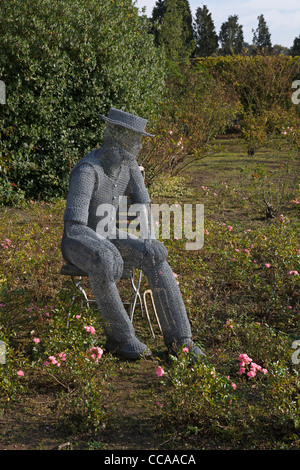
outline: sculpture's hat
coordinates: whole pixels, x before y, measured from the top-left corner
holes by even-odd
[[[107,117],[100,114],[98,115],[108,123],[124,127],[144,136],[155,137],[145,131],[147,120],[129,113],[113,108],[111,108]]]

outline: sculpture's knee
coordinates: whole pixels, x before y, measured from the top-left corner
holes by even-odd
[[[144,256],[143,263],[146,267],[154,266],[158,266],[162,264],[166,259],[168,253],[166,248],[162,243],[157,240],[152,240],[150,241],[146,240],[145,243],[145,252]]]
[[[115,281],[121,278],[123,270],[123,261],[120,255],[115,257],[115,254],[109,250],[100,250],[95,253],[92,261],[89,274],[97,276],[100,282]]]

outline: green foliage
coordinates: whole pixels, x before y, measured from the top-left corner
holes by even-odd
[[[288,126],[297,128],[299,124],[299,108],[292,103],[292,83],[300,74],[300,62],[298,57],[280,56],[261,54],[252,57],[240,56],[198,59],[198,63],[214,76],[218,78],[228,86],[232,86],[242,105],[241,111],[238,115],[238,128],[245,141],[249,155],[253,155],[266,140],[268,136],[276,134]]]
[[[158,45],[163,45],[168,59],[176,61],[179,60],[181,61],[190,57],[195,47],[195,43],[193,37],[192,16],[188,0],[166,0],[163,2],[158,2],[153,11],[152,22],[157,22],[156,38]]]
[[[159,31],[161,26],[162,20],[166,11],[165,0],[157,0],[152,12],[152,15],[150,19],[151,25],[151,31],[154,35],[155,43],[158,47],[160,45],[159,38]]]
[[[160,23],[162,19],[166,9],[165,0],[157,0],[155,6],[153,7],[151,20],[154,22],[156,22]]]
[[[269,356],[262,366],[258,363],[258,355],[256,350],[251,358],[246,354],[237,352],[235,360],[231,361],[227,357],[227,370],[222,370],[223,363],[214,366],[205,360],[194,362],[188,351],[183,351],[176,357],[171,356],[171,364],[164,366],[161,383],[164,396],[160,398],[163,402],[162,415],[167,428],[179,431],[186,436],[206,432],[212,432],[216,435],[221,433],[228,439],[239,441],[243,435],[256,432],[262,427],[262,415],[266,421],[270,421],[276,414],[281,424],[287,426],[292,422],[297,430],[299,423],[299,408],[294,394],[300,384],[296,372],[283,365],[283,356],[277,361],[270,362],[271,350],[268,349]],[[229,335],[241,334],[233,323],[226,323],[230,331]],[[243,363],[242,357],[249,359],[249,363]],[[224,375],[228,372],[230,363],[232,367],[229,375]],[[256,329],[259,333],[262,329],[256,324]],[[276,337],[276,345],[280,339]],[[250,335],[256,333],[249,331]],[[264,366],[268,363],[268,369]]]
[[[60,386],[60,394],[57,405],[63,417],[63,426],[71,426],[81,430],[91,428],[95,430],[103,425],[106,417],[106,413],[103,407],[105,400],[105,391],[108,386],[107,382],[111,370],[110,357],[102,357],[103,351],[99,344],[98,330],[94,318],[89,317],[88,312],[77,311],[77,315],[73,314],[68,326],[66,326],[67,313],[62,308],[58,311],[52,311],[50,316],[40,327],[40,332],[35,331],[35,334],[39,333],[41,340],[35,348],[35,354],[41,364],[36,363],[41,369],[42,374],[46,380],[50,380]],[[98,375],[101,369],[102,377]]]
[[[151,197],[170,197],[172,194],[172,199],[176,201],[181,199],[184,195],[185,197],[192,196],[192,193],[186,186],[187,181],[185,177],[164,175],[165,176],[158,177],[154,180],[150,187],[149,193]]]
[[[9,401],[15,399],[21,395],[26,391],[26,386],[24,383],[22,374],[24,367],[26,368],[28,364],[28,358],[25,357],[24,353],[16,348],[10,346],[8,338],[4,332],[2,327],[0,327],[0,339],[4,352],[4,359],[6,360],[0,362],[0,399],[3,404],[8,404]]]
[[[147,19],[138,17],[138,10],[130,0],[119,2],[108,0],[100,2],[93,0],[62,0],[14,1],[2,0],[0,15],[0,78],[6,83],[7,103],[1,106],[0,127],[1,146],[0,169],[1,182],[7,189],[1,199],[2,203],[14,202],[23,197],[48,199],[66,194],[69,173],[75,162],[100,142],[104,125],[97,113],[106,114],[111,105],[146,117],[155,112],[163,87],[164,61],[160,51],[153,45],[153,38],[148,32]]]
[[[272,45],[271,40],[271,36],[267,24],[263,15],[259,15],[257,19],[258,19],[258,26],[256,30],[255,31],[253,30],[254,35],[253,38],[253,43],[256,48],[261,51],[265,51],[270,52],[271,50]]]
[[[184,347],[176,357],[170,356],[171,362],[162,366],[160,371],[162,391],[159,403],[162,403],[162,415],[166,428],[176,432],[181,432],[181,437],[206,433],[222,434],[227,439],[232,440],[231,445],[237,445],[243,435],[263,433],[264,425],[277,421],[283,428],[297,431],[300,425],[299,402],[299,390],[300,384],[297,370],[290,364],[291,352],[291,342],[288,336],[261,324],[229,320],[215,332],[215,340],[219,340],[214,366],[209,360],[195,361],[192,354]],[[243,448],[250,448],[247,444]]]
[[[180,424],[180,428],[188,430],[191,432],[200,431],[204,424],[211,426],[217,415],[219,420],[222,421],[223,416],[229,414],[229,409],[233,406],[231,401],[235,400],[235,395],[232,381],[216,371],[215,368],[204,360],[194,363],[188,352],[181,351],[177,357],[171,356],[171,363],[166,370],[166,375],[162,381],[166,395],[164,398],[164,419],[172,426],[176,427]]]
[[[291,51],[290,51],[292,56],[300,56],[300,35],[294,39],[293,46],[291,47]]]
[[[238,20],[238,15],[229,15],[227,22],[222,23],[221,28],[219,34],[220,47],[222,55],[228,55],[237,54],[241,53],[243,46],[244,38],[242,25],[239,25]]]
[[[251,300],[244,306],[243,311],[255,316],[258,320],[262,320],[271,325],[282,328],[284,324],[289,326],[289,331],[296,332],[299,319],[297,311],[300,299],[297,291],[299,284],[299,276],[295,267],[299,266],[299,258],[297,230],[285,217],[279,217],[271,227],[256,231],[252,233],[251,229],[240,231],[238,227],[231,226],[217,227],[207,227],[209,234],[206,238],[206,246],[203,253],[203,257],[209,256],[211,262],[213,258],[215,272],[222,272],[224,276],[220,281],[221,285],[226,284],[228,291],[226,295],[230,296],[236,288],[247,297],[247,292],[251,292]],[[215,258],[213,251],[212,238],[218,246],[218,254]],[[212,271],[207,274],[212,283],[214,277]],[[238,296],[235,300],[239,303]]]
[[[266,127],[267,119],[266,115],[258,116],[252,114],[248,114],[244,113],[241,129],[241,136],[246,143],[247,147],[248,155],[253,155],[257,150],[266,140],[267,136]]]
[[[253,57],[243,56],[242,55],[221,57],[211,57],[196,60],[204,69],[209,71],[214,76],[218,77],[227,84],[232,84],[237,92],[246,113],[253,112],[253,113],[280,108],[290,111],[296,108],[291,101],[292,92],[291,88],[293,81],[297,80],[300,73],[300,61],[298,57],[284,56],[270,56],[262,54]]]
[[[216,53],[218,48],[218,36],[215,31],[215,28],[211,13],[209,11],[206,5],[202,7],[204,8],[198,7],[196,11],[195,21],[194,25],[195,31],[196,49],[194,55],[196,56],[205,57],[210,56]]]
[[[148,183],[163,171],[175,175],[194,162],[215,151],[217,145],[215,141],[217,134],[224,132],[228,124],[233,120],[240,109],[239,101],[229,87],[226,88],[220,80],[214,78],[196,66],[188,65],[173,69],[168,78],[165,100],[160,109],[161,116],[154,126],[155,138],[146,142],[140,156],[140,161],[146,168],[147,179]]]

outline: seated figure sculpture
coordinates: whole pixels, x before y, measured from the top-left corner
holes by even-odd
[[[124,262],[128,265],[142,270],[147,277],[153,296],[165,343],[168,348],[187,346],[193,354],[200,356],[205,353],[193,343],[190,325],[180,291],[171,268],[167,261],[167,250],[163,244],[151,236],[140,238],[132,235],[120,236],[120,231],[116,231],[114,237],[104,236],[102,231],[97,230],[102,213],[98,208],[108,203],[117,209],[120,197],[127,195],[133,204],[141,204],[149,210],[150,199],[136,158],[142,146],[141,141],[142,136],[150,136],[145,130],[147,120],[111,107],[107,117],[100,115],[106,122],[102,146],[91,151],[75,165],[70,174],[69,189],[64,217],[64,230],[61,247],[63,256],[66,261],[76,266],[88,274],[90,285],[99,310],[106,336],[106,349],[129,359],[135,359],[151,354],[147,346],[136,337],[134,328],[123,305],[116,283],[121,278]]]

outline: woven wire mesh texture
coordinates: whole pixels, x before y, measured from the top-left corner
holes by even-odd
[[[174,344],[192,346],[191,331],[185,307],[177,284],[172,271],[167,261],[167,251],[163,244],[152,238],[142,239],[116,230],[112,238],[109,229],[105,236],[97,230],[101,216],[99,209],[105,205],[113,207],[111,218],[112,222],[118,209],[120,197],[127,195],[132,203],[142,204],[149,208],[150,198],[137,162],[136,157],[141,147],[141,135],[121,126],[108,124],[105,130],[102,147],[91,152],[78,162],[70,174],[69,190],[64,217],[64,231],[62,241],[62,252],[65,260],[86,272],[102,319],[107,338],[107,349],[117,350],[126,357],[136,357],[149,352],[147,347],[136,338],[134,328],[124,307],[115,282],[121,278],[124,262],[132,267],[142,269],[146,276],[153,294],[154,300],[166,345]]]

